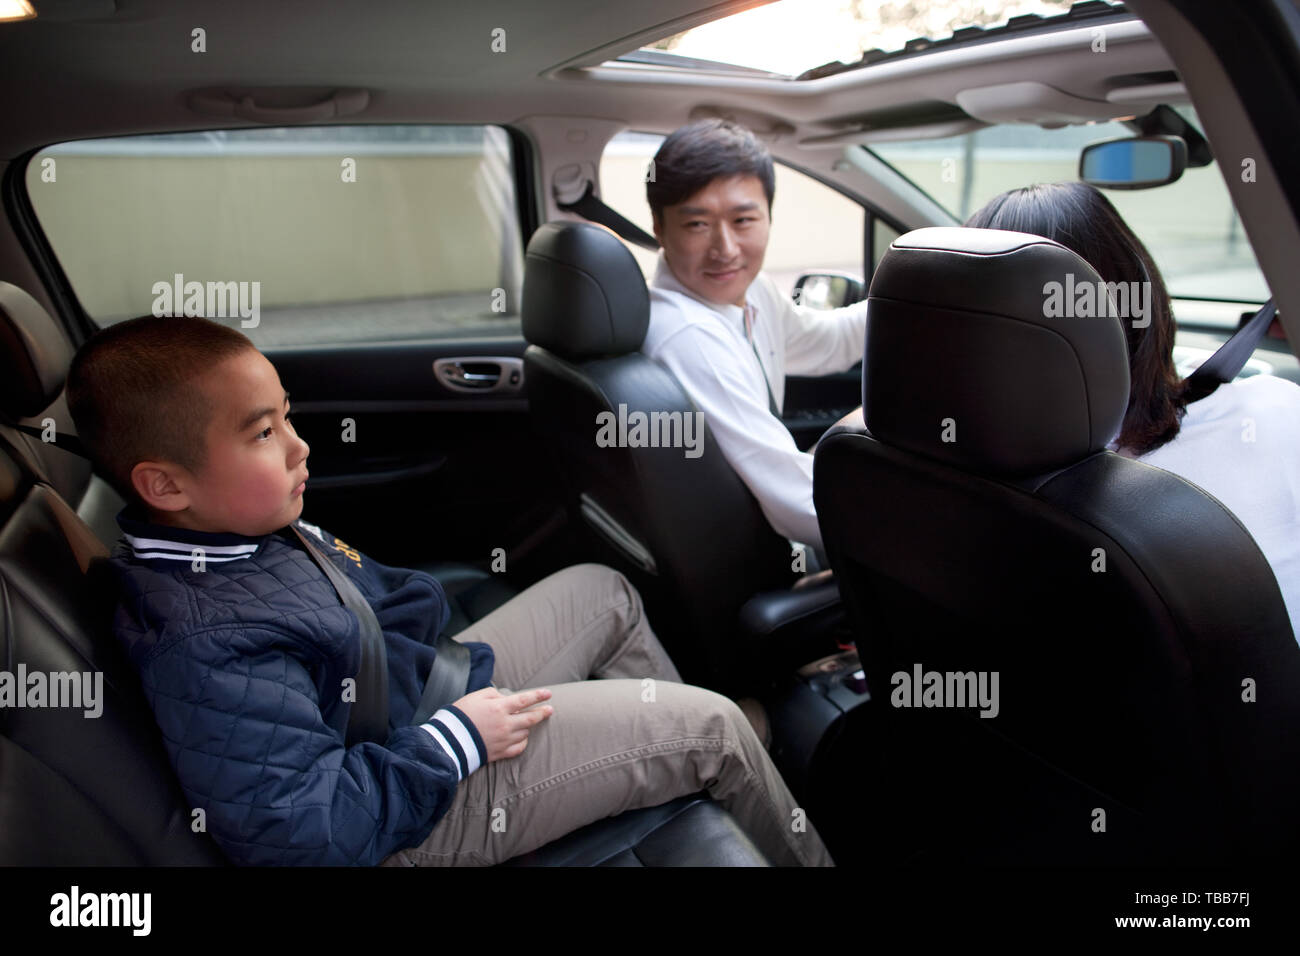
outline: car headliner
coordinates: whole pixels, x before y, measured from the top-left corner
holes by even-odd
[[[363,4],[333,0],[282,0],[258,5],[199,0],[36,0],[36,20],[0,24],[0,63],[9,114],[0,130],[0,156],[12,158],[30,149],[70,139],[156,131],[248,126],[246,121],[196,112],[187,101],[190,92],[297,88],[298,103],[315,103],[336,87],[370,90],[369,107],[338,122],[514,122],[526,116],[559,113],[632,122],[642,129],[669,131],[702,107],[741,109],[770,118],[774,127],[793,126],[798,138],[856,129],[874,110],[957,106],[959,94],[975,87],[1031,80],[1095,104],[1099,118],[1143,111],[1132,104],[1107,103],[1107,91],[1125,80],[1172,71],[1170,60],[1140,20],[1108,24],[1108,55],[1099,58],[1089,47],[1090,25],[933,51],[817,80],[793,81],[599,64],[693,25],[758,5],[751,0],[718,4],[687,0],[611,4],[603,0],[491,1],[452,5],[418,0],[387,0]],[[206,31],[206,53],[191,52],[191,29]],[[492,30],[505,29],[506,51],[492,52]]]
[[[850,187],[861,199],[909,228],[947,221],[944,212],[881,164],[865,175],[841,170],[845,144],[870,141],[881,121],[904,126],[945,110],[961,119],[959,107],[977,118],[965,127],[1006,122],[1075,122],[1143,114],[1159,102],[1185,102],[1190,87],[1211,144],[1259,160],[1259,183],[1226,181],[1294,343],[1300,340],[1299,278],[1287,258],[1300,239],[1297,223],[1219,60],[1166,0],[1130,0],[1134,15],[1124,12],[1033,32],[942,47],[807,82],[607,62],[659,39],[761,3],[670,0],[647,4],[584,0],[488,0],[452,5],[421,0],[377,0],[363,4],[326,0],[287,0],[253,5],[214,0],[35,0],[36,20],[0,23],[0,69],[8,109],[0,130],[0,163],[65,140],[137,133],[247,127],[254,122],[194,110],[190,96],[200,90],[306,107],[344,87],[369,91],[368,107],[334,123],[507,123],[523,130],[537,145],[545,220],[558,214],[549,188],[558,170],[596,161],[605,142],[622,128],[667,132],[698,116],[729,115],[755,129],[778,158]],[[8,230],[0,230],[0,261],[9,262],[14,279],[38,288],[27,262],[8,258]],[[954,135],[957,123],[930,121],[929,127],[890,131],[908,137]],[[1091,44],[1097,25],[1105,25],[1106,53],[1098,56]],[[206,53],[191,52],[191,30],[206,30]],[[506,50],[492,52],[492,31],[505,29]]]

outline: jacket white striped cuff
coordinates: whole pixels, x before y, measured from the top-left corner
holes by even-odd
[[[421,725],[453,760],[457,766],[458,782],[466,778],[486,762],[486,754],[481,751],[481,739],[474,728],[467,726],[468,719],[458,709],[441,708],[429,720]]]

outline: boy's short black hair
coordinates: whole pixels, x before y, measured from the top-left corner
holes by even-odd
[[[197,380],[223,361],[256,346],[239,331],[203,317],[146,317],[119,322],[99,331],[84,343],[73,358],[66,384],[67,403],[79,436],[102,477],[128,502],[140,502],[130,477],[134,466],[144,460],[167,461],[198,473],[206,464],[206,432],[216,406]]]
[[[767,148],[749,129],[733,122],[716,118],[701,121],[679,128],[666,138],[653,159],[652,174],[647,177],[647,199],[655,220],[661,222],[663,208],[680,203],[709,185],[715,179],[747,174],[757,176],[764,187],[770,214],[775,188],[773,161]]]

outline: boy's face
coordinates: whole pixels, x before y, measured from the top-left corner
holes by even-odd
[[[207,458],[201,473],[195,474],[171,462],[140,462],[133,471],[135,486],[159,523],[196,530],[260,536],[284,527],[301,515],[309,445],[298,437],[286,417],[290,405],[273,365],[259,352],[250,348],[218,365],[198,383],[216,407],[206,433]]]
[[[760,179],[752,174],[712,180],[706,187],[680,203],[663,208],[661,217],[656,219],[654,232],[663,249],[667,265],[680,283],[700,298],[710,302],[744,306],[746,291],[761,270],[770,229],[767,197]]]

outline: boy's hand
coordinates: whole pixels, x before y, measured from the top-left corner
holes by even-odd
[[[532,710],[526,709],[553,696],[549,689],[533,689],[504,697],[496,688],[487,687],[464,696],[453,703],[474,723],[488,751],[488,762],[519,756],[526,747],[530,730],[553,713],[553,707],[549,705]]]

